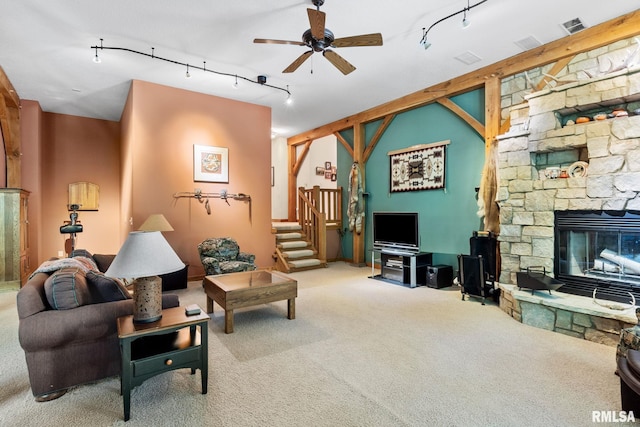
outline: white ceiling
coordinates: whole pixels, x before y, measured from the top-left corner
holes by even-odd
[[[272,128],[278,135],[288,137],[365,110],[522,52],[515,42],[532,36],[544,44],[568,35],[560,24],[578,16],[589,27],[637,9],[640,2],[631,0],[563,0],[490,0],[467,13],[472,25],[462,30],[460,14],[437,25],[428,33],[432,47],[425,51],[419,44],[423,28],[467,6],[467,0],[371,0],[367,1],[327,0],[321,9],[326,15],[326,26],[337,38],[376,32],[382,33],[384,46],[340,48],[335,51],[358,68],[346,77],[317,52],[293,74],[280,72],[305,51],[305,47],[290,45],[253,44],[254,37],[299,41],[309,25],[306,8],[314,8],[310,0],[251,0],[233,1],[117,0],[103,1],[59,0],[0,0],[0,63],[21,99],[38,100],[44,111],[119,121],[131,80],[136,79],[272,107]],[[101,64],[91,62],[95,52],[89,47],[100,43],[101,37],[105,46],[123,47],[148,53],[177,61],[207,68],[256,80],[258,75],[266,75],[268,84],[290,89],[294,101],[292,105],[285,105],[286,92],[240,80],[238,90],[232,87],[235,79],[191,69],[191,79],[185,79],[185,67],[122,51],[100,50]],[[469,66],[454,58],[469,51],[482,60]]]

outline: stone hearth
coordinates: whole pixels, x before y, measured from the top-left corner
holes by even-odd
[[[529,290],[519,290],[516,285],[501,284],[500,308],[510,316],[524,324],[615,347],[620,342],[620,330],[635,326],[637,322],[635,310],[631,308],[621,311],[598,306],[589,298],[554,291],[550,294],[545,291],[537,291],[533,293]]]

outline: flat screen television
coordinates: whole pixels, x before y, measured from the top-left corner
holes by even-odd
[[[383,250],[401,252],[419,252],[420,248],[418,212],[373,212],[373,248],[377,250]]]

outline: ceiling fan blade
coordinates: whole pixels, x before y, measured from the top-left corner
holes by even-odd
[[[333,65],[345,75],[349,74],[356,69],[355,67],[339,55],[331,50],[324,50],[323,54]]]
[[[265,39],[255,38],[254,43],[278,44],[287,44],[294,45],[305,46],[305,43],[298,41],[279,40],[271,39]]]
[[[312,36],[318,40],[323,40],[325,36],[325,22],[326,14],[318,10],[308,9],[308,14]]]
[[[355,36],[340,38],[335,39],[331,46],[335,47],[345,47],[368,46],[379,46],[383,45],[382,35],[379,32],[370,34]]]
[[[313,50],[311,50],[306,52],[301,55],[295,60],[284,70],[283,69],[283,73],[289,73],[293,72],[304,62],[310,57],[313,52]]]

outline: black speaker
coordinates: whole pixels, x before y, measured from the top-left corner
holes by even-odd
[[[453,268],[448,265],[435,265],[429,266],[427,268],[426,282],[428,287],[435,288],[439,288],[448,287],[452,285],[453,281]]]

